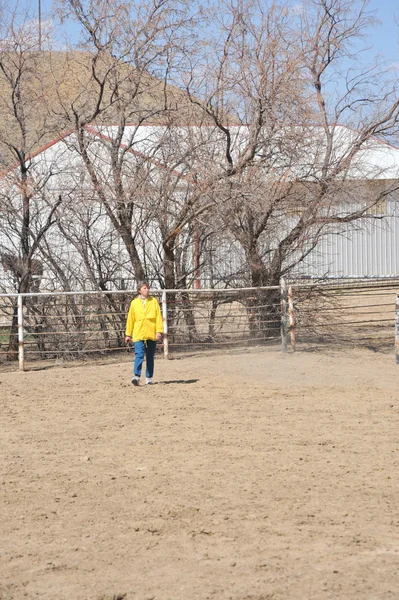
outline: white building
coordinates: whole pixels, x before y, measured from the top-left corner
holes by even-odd
[[[162,252],[159,226],[151,216],[151,202],[168,179],[174,196],[165,215],[173,221],[173,211],[179,210],[193,178],[193,169],[205,157],[210,157],[209,170],[218,162],[222,165],[224,148],[221,133],[210,127],[194,127],[126,126],[120,145],[115,143],[118,127],[86,127],[87,155],[94,169],[98,186],[94,185],[84,161],[76,132],[72,132],[46,146],[32,156],[29,177],[32,195],[31,225],[32,243],[46,224],[51,208],[58,196],[63,196],[58,212],[60,217],[41,239],[39,252],[34,255],[44,263],[44,271],[41,287],[63,288],[62,273],[74,274],[69,283],[75,288],[94,288],[102,273],[96,273],[91,281],[85,261],[84,239],[89,230],[95,247],[89,250],[102,256],[101,266],[107,271],[105,279],[118,287],[133,278],[130,258],[105,204],[100,202],[99,196],[105,193],[108,202],[115,208],[118,200],[115,196],[116,182],[111,149],[114,148],[114,159],[120,162],[120,181],[125,194],[132,188],[133,223],[137,223],[136,241],[141,259],[149,272],[159,272]],[[345,173],[345,183],[361,182],[390,191],[373,209],[373,218],[337,226],[321,236],[319,243],[292,272],[299,277],[393,277],[399,274],[399,218],[395,189],[399,180],[399,149],[375,139],[358,152]],[[303,129],[300,147],[296,146],[294,158],[280,148],[278,139],[274,139],[273,166],[266,175],[311,182],[319,179],[325,150],[323,129],[316,127]],[[214,284],[213,277],[230,277],[230,281],[239,281],[246,271],[244,251],[228,234],[207,240],[200,272],[203,285]],[[2,174],[0,189],[2,208],[0,216],[0,254],[18,255],[21,208],[21,196],[15,169]],[[334,128],[334,142],[330,164],[339,163],[353,145],[355,133],[345,127]],[[193,271],[195,241],[186,226],[181,232],[181,246],[186,253],[186,265]],[[232,128],[232,154],[237,157],[247,143],[248,129],[238,125]],[[11,288],[13,274],[2,266],[0,272],[3,289]],[[296,219],[299,215],[282,214],[279,221],[280,233]],[[346,203],[344,210],[353,209]]]

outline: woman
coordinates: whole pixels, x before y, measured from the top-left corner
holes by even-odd
[[[153,297],[149,295],[150,288],[147,281],[140,281],[138,285],[138,296],[131,302],[127,318],[125,334],[125,341],[127,344],[133,341],[135,354],[134,367],[134,376],[131,383],[136,386],[140,385],[140,380],[144,358],[146,358],[146,384],[152,384],[152,379],[154,371],[154,362],[156,346],[156,342],[161,340],[163,331],[163,322],[160,307],[158,301]]]

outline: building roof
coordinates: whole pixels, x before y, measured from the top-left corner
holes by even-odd
[[[163,124],[140,125],[132,124],[125,127],[123,135],[121,148],[158,168],[166,169],[178,176],[190,177],[193,164],[201,165],[201,158],[186,161],[185,157],[192,150],[198,153],[202,152],[203,166],[206,162],[208,154],[216,161],[224,162],[223,134],[215,126],[177,125],[173,127]],[[304,181],[315,181],[320,178],[326,147],[323,127],[297,127],[288,134],[294,141],[298,140],[296,151],[287,156],[287,151],[281,151],[278,138],[269,139],[267,129],[263,134],[263,143],[276,148],[275,152],[269,152],[271,158],[264,168],[267,176],[292,178]],[[399,148],[374,138],[366,143],[353,159],[347,171],[337,174],[338,179],[355,180],[386,180],[399,179]],[[52,161],[58,155],[59,166],[71,160],[72,153],[76,155],[75,131],[70,131],[65,134],[52,140],[30,155],[34,163]],[[334,169],[348,154],[355,143],[357,132],[342,126],[336,126],[333,131],[334,144],[330,164],[330,170]],[[115,138],[118,130],[117,125],[104,125],[98,124],[85,127],[87,134],[107,148]],[[248,126],[231,126],[232,154],[236,156],[244,151],[248,141]],[[258,155],[261,161],[262,146]],[[14,168],[19,167],[14,162]]]

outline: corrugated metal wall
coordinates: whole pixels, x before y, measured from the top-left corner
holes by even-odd
[[[399,275],[399,213],[396,202],[392,200],[387,205],[387,216],[366,221],[354,226],[349,224],[338,233],[331,233],[322,238],[318,246],[307,258],[304,264],[298,269],[298,273],[319,277],[323,276],[345,278],[370,277],[390,277]]]

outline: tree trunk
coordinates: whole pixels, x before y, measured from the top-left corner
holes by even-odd
[[[280,290],[267,290],[259,289],[249,293],[245,303],[247,307],[249,326],[251,336],[254,340],[269,339],[279,336],[280,322]],[[247,254],[247,261],[250,268],[251,286],[258,288],[270,286],[279,286],[279,276],[275,273],[273,274],[268,271],[259,254],[257,247],[253,246]]]
[[[176,289],[175,266],[174,238],[172,239],[167,242],[163,242],[164,257],[163,260],[163,266],[165,289]],[[176,293],[168,294],[168,333],[169,341],[173,344],[176,315]]]
[[[135,244],[131,236],[131,232],[126,230],[123,227],[120,231],[127,251],[129,255],[130,261],[133,268],[134,274],[136,281],[144,280],[146,279],[146,275],[144,271],[142,263],[140,258]]]
[[[9,343],[7,351],[7,360],[12,361],[16,361],[18,358],[18,351],[19,347],[18,338],[18,309],[16,304],[13,309],[12,319],[10,332]]]

